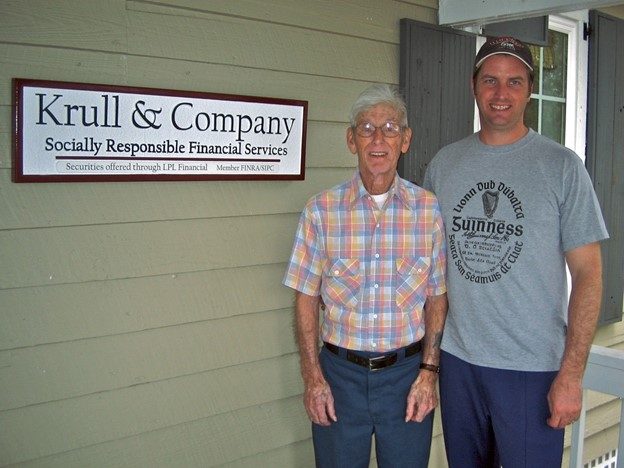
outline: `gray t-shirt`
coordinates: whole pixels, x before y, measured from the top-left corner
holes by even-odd
[[[564,347],[567,318],[567,287],[564,252],[608,237],[597,199],[581,159],[572,151],[530,130],[526,136],[511,145],[499,146],[483,145],[476,133],[439,151],[428,168],[423,186],[437,194],[445,223],[447,244],[449,310],[442,343],[443,350],[475,365],[525,371],[550,371],[559,369]]]

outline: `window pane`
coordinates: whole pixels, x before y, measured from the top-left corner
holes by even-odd
[[[532,98],[527,106],[525,110],[524,118],[524,122],[526,126],[534,130],[539,133],[538,121],[538,115],[539,103],[537,99]]]
[[[564,103],[548,101],[543,101],[542,106],[542,134],[562,144],[565,142],[565,111],[566,107]]]
[[[533,45],[529,45],[529,48],[532,54],[534,67],[534,83],[533,92],[538,93],[540,89],[539,84],[541,78],[540,67],[540,59],[542,52],[542,47],[537,46]]]
[[[567,68],[567,45],[568,35],[551,30],[549,33],[549,46],[542,48],[543,60],[543,68],[542,72],[543,78],[543,94],[558,97],[565,97]]]

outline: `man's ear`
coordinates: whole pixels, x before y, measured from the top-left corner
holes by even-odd
[[[403,130],[402,134],[401,139],[402,137],[401,153],[407,153],[408,150],[411,143],[412,135],[412,129],[408,127],[407,127]]]
[[[355,137],[353,129],[350,125],[347,129],[346,135],[347,145],[352,154],[356,154],[357,153],[357,149],[355,141]]]

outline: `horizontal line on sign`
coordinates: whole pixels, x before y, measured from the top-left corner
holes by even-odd
[[[281,159],[243,159],[221,158],[183,158],[179,157],[173,158],[151,157],[128,157],[106,156],[99,157],[85,156],[56,156],[56,160],[90,160],[95,162],[105,160],[117,160],[148,161],[161,161],[165,162],[170,161],[182,161],[195,162],[210,161],[233,162],[281,162]]]

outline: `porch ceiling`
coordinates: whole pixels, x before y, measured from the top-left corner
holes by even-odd
[[[579,10],[600,8],[624,4],[622,1],[596,0],[525,0],[521,1],[513,0],[439,0],[439,24],[449,26],[478,26],[491,23],[551,14],[561,13]]]

